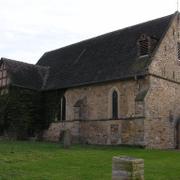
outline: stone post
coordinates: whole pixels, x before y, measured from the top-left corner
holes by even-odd
[[[123,156],[125,157],[113,157],[112,162],[112,180],[144,180],[144,161],[143,159],[139,159],[130,157]]]
[[[71,145],[71,135],[70,130],[66,130],[64,131],[64,135],[63,142],[64,148],[69,148]]]

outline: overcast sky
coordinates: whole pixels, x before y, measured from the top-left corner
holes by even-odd
[[[44,52],[59,48],[82,40],[96,36],[125,27],[174,13],[177,9],[177,0],[0,0],[0,57],[5,57],[31,63],[36,63],[38,59],[42,56]]]

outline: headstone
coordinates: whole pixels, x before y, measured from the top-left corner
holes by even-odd
[[[64,148],[69,148],[71,145],[71,135],[70,130],[66,130],[64,131],[64,135],[63,142]]]
[[[143,159],[139,159],[131,157],[127,157],[126,156],[122,157],[113,157],[112,162],[112,180],[144,180],[144,161]]]

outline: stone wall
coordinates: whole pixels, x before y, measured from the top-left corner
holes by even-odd
[[[154,77],[150,77],[151,88],[150,89],[145,99],[146,105],[145,110],[146,108],[145,133],[145,138],[146,146],[152,148],[174,148],[176,145],[176,134],[175,128],[176,126],[176,122],[180,116],[180,85],[175,83],[170,82],[166,80]]]
[[[79,143],[79,121],[71,121],[69,122],[57,122],[51,123],[48,129],[44,131],[43,135],[43,139],[47,141],[55,142],[59,142],[63,140],[63,132],[66,130],[70,130],[72,137],[72,142],[75,143]]]
[[[180,28],[177,17],[175,17],[170,27],[164,37],[155,54],[153,58],[152,62],[149,67],[149,73],[152,74],[157,75],[164,78],[177,82],[180,82],[180,62],[178,59],[177,44],[180,40],[180,35],[179,37],[180,32],[179,30]]]
[[[160,45],[155,55],[149,68],[149,72],[150,74],[149,78],[150,86],[148,93],[145,100],[145,110],[146,108],[145,114],[146,118],[145,123],[145,142],[147,147],[152,148],[174,148],[176,145],[176,132],[175,128],[177,119],[180,117],[180,63],[178,59],[177,52],[177,46],[179,30],[177,17],[176,16]]]
[[[133,80],[119,81],[100,84],[96,85],[86,86],[68,89],[65,93],[66,101],[66,120],[63,122],[52,123],[49,128],[44,134],[44,139],[50,141],[59,141],[61,138],[65,129],[69,129],[72,133],[73,141],[76,142],[91,144],[118,144],[139,145],[144,146],[144,118],[143,120],[144,113],[140,113],[144,108],[137,103],[134,102],[138,94],[144,89],[148,88],[148,79],[141,79],[137,80]],[[119,112],[117,121],[112,119],[112,93],[114,89],[118,92]],[[82,103],[83,112],[81,112],[81,120],[78,119],[78,107],[79,103]]]
[[[85,142],[83,143],[92,144],[102,144],[115,145],[119,144],[134,145],[139,145],[144,146],[144,120],[143,118],[141,119],[135,119],[117,120],[97,121],[85,121],[81,122],[80,127],[80,133],[81,139]]]
[[[138,119],[134,119],[116,120],[101,120],[95,121],[97,120],[87,121],[89,120],[83,121],[69,121],[56,123],[52,123],[48,130],[45,131],[44,135],[44,139],[50,141],[60,141],[63,137],[63,131],[67,129],[71,130],[72,139],[73,143],[95,144],[114,145],[120,144],[133,145],[137,145],[144,146],[144,121],[143,117]]]
[[[148,87],[148,81],[145,79],[141,79],[139,80],[132,80],[120,81],[105,83],[102,84],[85,86],[77,88],[68,89],[65,93],[66,100],[67,104],[66,108],[67,110],[66,114],[67,120],[74,120],[75,118],[75,111],[74,107],[76,103],[80,100],[84,100],[85,102],[85,106],[83,114],[83,119],[81,120],[92,120],[111,119],[112,117],[111,109],[112,105],[111,98],[112,100],[112,91],[115,90],[118,92],[119,97],[118,102],[119,100],[119,112],[118,116],[119,118],[124,117],[128,117],[135,116],[135,99],[138,93],[143,89],[147,89]]]

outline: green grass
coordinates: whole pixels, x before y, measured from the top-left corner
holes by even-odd
[[[180,180],[180,155],[178,151],[174,151],[146,150],[137,148],[119,147],[109,147],[87,146],[81,146],[79,145],[73,146],[69,149],[63,149],[61,145],[57,144],[46,143],[32,142],[14,142],[0,141],[0,180],[22,180],[20,179],[29,180],[111,180],[111,171],[112,157],[120,155],[126,155],[145,159],[145,180]]]

